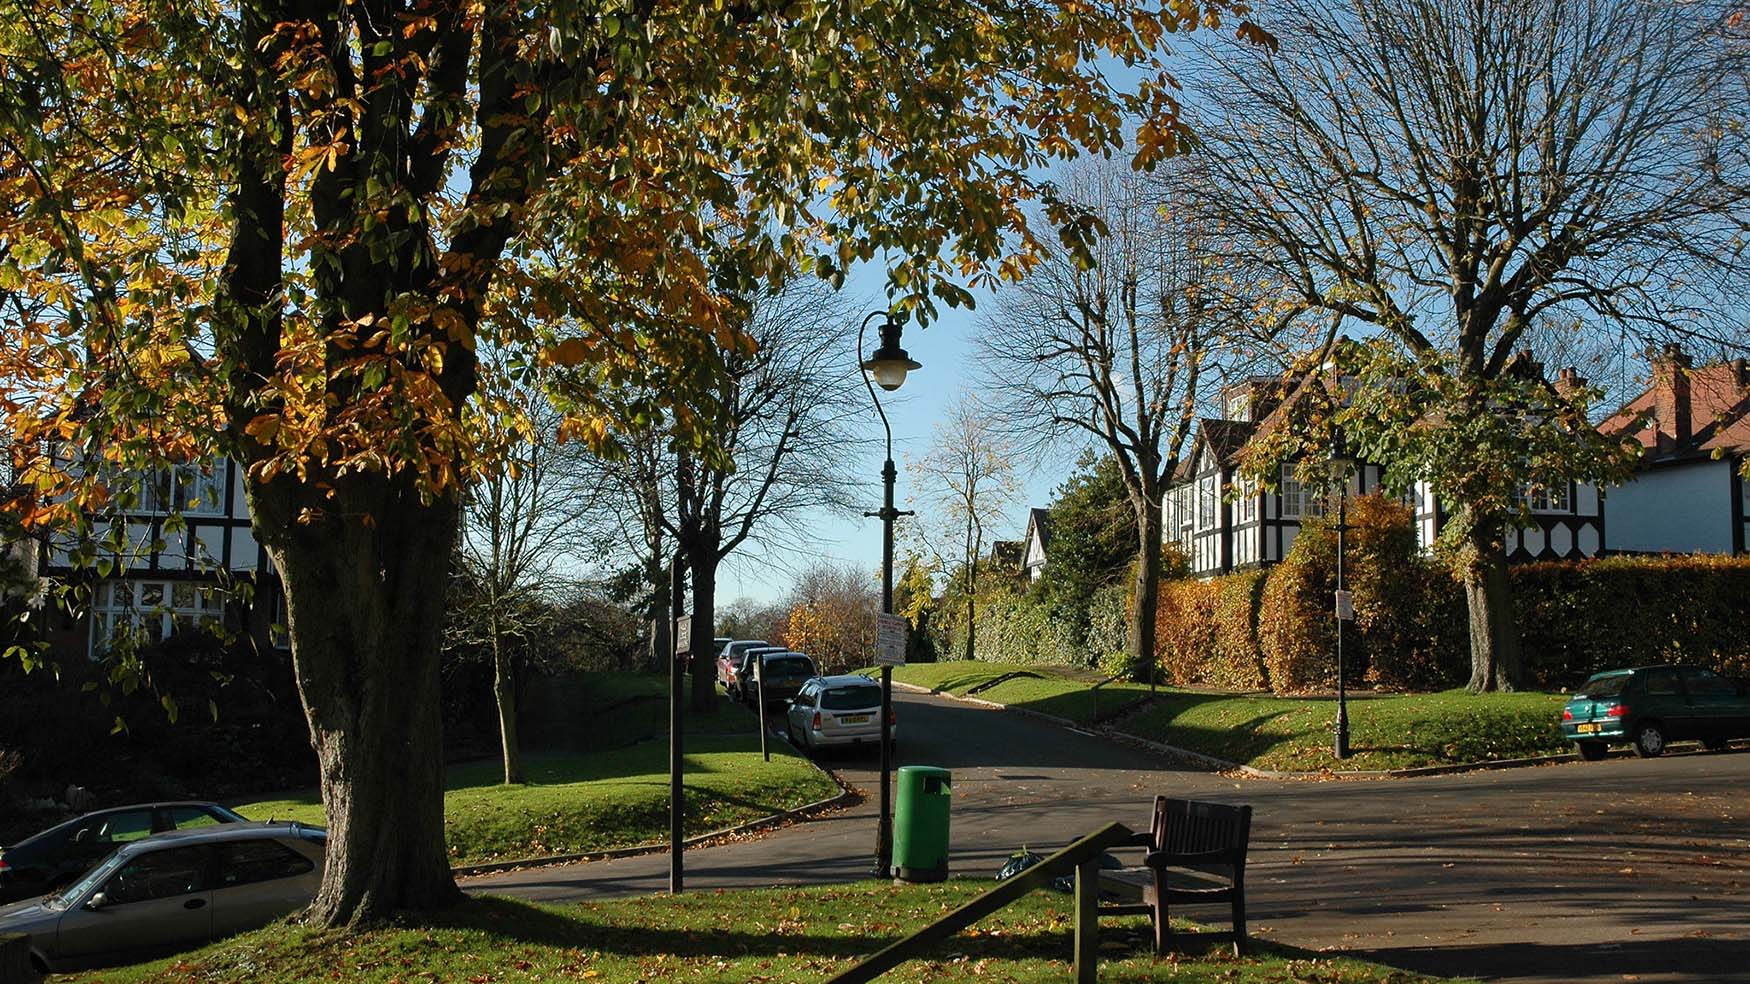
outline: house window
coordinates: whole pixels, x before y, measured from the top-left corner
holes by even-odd
[[[1284,464],[1281,471],[1280,492],[1282,503],[1281,517],[1288,519],[1297,519],[1307,517],[1316,517],[1324,515],[1327,495],[1315,488],[1306,486],[1295,477],[1294,465]]]
[[[1566,483],[1552,488],[1544,488],[1522,487],[1515,496],[1516,504],[1527,506],[1532,512],[1551,512],[1566,513],[1572,511],[1570,490]]]
[[[142,477],[134,488],[135,499],[130,512],[162,515],[176,513],[193,516],[224,515],[227,474],[227,461],[221,457],[208,472],[195,465],[182,465],[152,470]]]
[[[224,596],[209,586],[189,581],[133,580],[114,580],[99,583],[94,591],[92,609],[92,647],[94,654],[106,651],[120,632],[129,631],[138,632],[147,644],[159,642],[178,632],[195,628],[223,618]]]
[[[1176,511],[1180,543],[1190,542],[1193,529],[1194,516],[1192,507],[1193,486],[1188,484],[1174,491],[1176,502]]]
[[[1238,521],[1242,523],[1250,523],[1257,519],[1258,496],[1256,484],[1249,479],[1242,479],[1238,484]]]
[[[1215,529],[1216,524],[1217,492],[1217,476],[1208,476],[1197,481],[1197,518],[1196,529],[1201,530]]]
[[[1226,419],[1238,421],[1250,421],[1250,405],[1249,394],[1242,392],[1229,396],[1226,402],[1225,415]]]

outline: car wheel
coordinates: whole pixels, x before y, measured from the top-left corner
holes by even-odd
[[[1729,750],[1729,741],[1724,738],[1716,738],[1703,739],[1703,744],[1706,749],[1711,752],[1723,752]]]
[[[1636,754],[1643,758],[1657,757],[1664,752],[1666,741],[1662,726],[1656,722],[1647,722],[1638,726],[1635,732],[1634,747]]]
[[[1604,742],[1592,741],[1582,741],[1577,743],[1577,752],[1584,761],[1593,762],[1600,761],[1607,757],[1608,747]]]

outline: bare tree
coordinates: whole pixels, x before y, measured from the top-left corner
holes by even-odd
[[[688,618],[692,640],[693,707],[704,710],[714,701],[714,652],[706,643],[714,634],[717,577],[721,564],[734,553],[754,547],[767,558],[798,549],[794,534],[805,515],[820,508],[848,509],[852,480],[849,472],[860,444],[847,427],[859,413],[856,359],[850,345],[851,318],[836,294],[823,281],[798,279],[782,290],[756,298],[747,307],[747,332],[756,345],[752,351],[728,356],[715,391],[697,407],[721,454],[706,458],[678,448],[657,424],[620,440],[622,454],[603,462],[603,483],[624,542],[643,558],[652,614],[654,649],[667,653],[669,568],[678,553],[688,574],[692,610]]]
[[[1730,250],[1744,194],[1721,174],[1731,112],[1713,71],[1719,49],[1704,4],[1601,0],[1280,0],[1270,6],[1271,28],[1284,45],[1274,57],[1223,46],[1210,49],[1219,92],[1201,125],[1203,160],[1215,179],[1211,205],[1285,287],[1279,317],[1316,316],[1329,344],[1346,321],[1401,345],[1414,378],[1399,383],[1458,396],[1364,451],[1390,468],[1409,428],[1438,419],[1456,423],[1494,412],[1529,330],[1546,318],[1589,319],[1650,330],[1708,331],[1679,285]],[[1512,498],[1505,490],[1473,491],[1463,475],[1426,475],[1457,513],[1452,529],[1470,611],[1474,690],[1512,687],[1518,675],[1517,635],[1502,544]]]
[[[923,505],[915,522],[907,526],[907,533],[933,562],[932,566],[960,579],[964,595],[967,630],[965,659],[976,658],[975,632],[979,562],[985,548],[985,523],[998,515],[1016,491],[1014,448],[993,424],[988,412],[963,393],[958,397],[935,428],[933,443],[924,456],[907,464],[921,493],[913,497]]]
[[[476,478],[464,499],[458,548],[460,574],[470,582],[473,606],[450,614],[447,634],[452,642],[481,642],[492,656],[494,689],[501,735],[504,783],[523,782],[517,734],[517,676],[513,654],[513,641],[527,638],[537,627],[527,623],[528,614],[546,610],[547,606],[530,602],[552,600],[557,572],[578,542],[578,520],[590,507],[589,458],[580,445],[557,442],[560,414],[546,399],[538,376],[522,383],[489,352],[481,358],[481,383],[475,399],[480,409],[472,424],[480,441],[494,444],[490,469]]]
[[[1069,198],[1097,218],[1107,231],[1094,246],[1091,266],[1065,250],[1051,254],[1023,280],[1000,297],[995,315],[982,325],[982,359],[1002,416],[1019,428],[1032,448],[1068,441],[1090,445],[1116,458],[1137,523],[1139,540],[1130,619],[1130,646],[1139,666],[1153,666],[1162,530],[1161,495],[1183,452],[1209,368],[1248,331],[1248,304],[1240,296],[1249,279],[1226,259],[1225,233],[1196,214],[1196,180],[1181,160],[1150,176],[1104,161],[1073,170],[1064,188]]]
[[[803,515],[818,508],[850,509],[851,469],[859,444],[847,427],[857,414],[856,361],[849,344],[852,321],[841,298],[822,282],[807,277],[751,302],[747,332],[757,345],[753,352],[730,358],[715,399],[712,427],[729,462],[721,463],[681,452],[673,458],[673,501],[664,523],[686,561],[691,583],[691,638],[708,641],[714,633],[717,569],[727,557],[751,543],[770,553],[797,549],[790,536]],[[709,645],[694,645],[692,706],[704,710],[714,701],[714,653]]]

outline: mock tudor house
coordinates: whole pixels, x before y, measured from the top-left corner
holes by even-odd
[[[1746,454],[1750,454],[1750,364],[1742,358],[1695,368],[1678,345],[1670,344],[1653,357],[1651,385],[1599,425],[1604,432],[1634,437],[1644,449],[1640,470],[1632,480],[1608,489],[1610,521],[1604,546],[1612,553],[1745,553],[1750,540],[1750,484],[1741,476]]]
[[[1022,570],[1028,583],[1034,582],[1042,578],[1046,559],[1046,549],[1049,542],[1049,510],[1042,508],[1030,508],[1027,526],[1022,545]]]
[[[1303,484],[1291,463],[1285,463],[1272,491],[1242,476],[1240,465],[1251,442],[1287,421],[1282,399],[1286,387],[1278,378],[1254,377],[1226,386],[1219,395],[1224,417],[1199,419],[1195,437],[1163,497],[1163,539],[1183,550],[1193,576],[1206,577],[1282,561],[1291,548],[1303,521],[1335,509],[1337,488]],[[1506,546],[1510,562],[1594,557],[1603,549],[1604,519],[1596,485],[1571,482],[1568,488],[1534,492],[1529,503],[1531,526],[1507,532]],[[1413,511],[1418,543],[1429,549],[1448,517],[1427,482],[1419,482],[1404,499]],[[1357,496],[1381,490],[1382,467],[1362,460],[1348,476],[1347,495]],[[1584,385],[1573,369],[1567,369],[1555,386]],[[1526,371],[1542,372],[1526,355]]]
[[[121,545],[119,550],[100,547],[98,557],[109,562],[96,570],[75,560],[78,543],[54,537],[42,546],[41,565],[46,576],[77,579],[95,577],[88,616],[56,625],[50,641],[58,647],[100,655],[121,628],[139,629],[148,642],[157,642],[209,620],[227,620],[264,642],[283,647],[285,641],[270,628],[284,622],[283,594],[266,554],[253,536],[240,468],[224,458],[208,466],[180,465],[129,478],[134,485],[119,500],[129,503],[98,537]],[[232,602],[220,584],[242,578],[255,583],[254,599],[247,609]]]

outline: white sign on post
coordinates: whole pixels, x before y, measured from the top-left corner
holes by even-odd
[[[691,624],[690,617],[683,617],[675,622],[674,634],[676,654],[691,654],[691,642],[690,638]]]
[[[909,625],[902,615],[887,613],[877,613],[876,665],[888,667],[904,666]]]
[[[1337,618],[1344,620],[1354,620],[1353,596],[1350,590],[1336,590],[1335,595],[1335,609]]]

